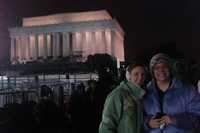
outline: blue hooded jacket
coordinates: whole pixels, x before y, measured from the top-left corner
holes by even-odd
[[[163,133],[187,133],[197,128],[199,128],[200,124],[200,96],[194,88],[190,86],[188,86],[184,84],[180,81],[176,79],[173,79],[171,85],[167,90],[165,93],[162,104],[163,113],[175,119],[175,123],[173,124],[166,125],[164,129],[163,128]],[[148,126],[148,121],[149,123],[150,118],[156,115],[156,113],[161,112],[161,105],[159,101],[159,96],[154,80],[153,80],[148,84],[147,89],[147,95],[144,100],[144,108],[146,116],[145,121],[144,127],[145,133],[161,133],[161,131],[159,128],[153,129]]]

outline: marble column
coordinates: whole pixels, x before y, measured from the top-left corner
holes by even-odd
[[[82,33],[82,56],[85,58],[87,58],[88,55],[87,54],[88,49],[87,36],[87,32],[89,31],[85,31],[83,32]]]
[[[53,57],[54,59],[58,57],[59,53],[59,33],[53,33]]]
[[[79,50],[79,55],[81,55],[82,57],[83,53],[83,49],[84,45],[83,44],[83,40],[84,32],[79,32],[79,41],[78,48],[79,46],[78,52]]]
[[[53,35],[49,33],[47,36],[47,55],[48,57],[52,57],[53,55],[53,38],[52,40],[53,36]]]
[[[111,49],[111,31],[110,30],[106,30],[105,32],[106,40],[105,38],[106,44],[106,53],[110,55],[112,54]]]
[[[31,54],[30,43],[30,37],[29,33],[26,37],[27,41],[27,60],[30,61]]]
[[[104,36],[103,35],[103,31],[102,30],[98,30],[98,32],[97,30],[95,35],[96,39],[96,52],[102,54],[106,53],[105,50],[105,44],[104,40],[106,39],[102,38],[105,37],[105,33]]]
[[[29,51],[29,43],[30,45],[29,40],[29,35],[23,35],[22,37],[21,35],[22,44],[21,42],[22,55],[23,61],[24,63],[28,61],[29,61],[30,58],[29,53],[30,49]]]
[[[11,37],[11,47],[10,45],[11,50],[10,53],[11,51],[10,55],[11,59],[10,57],[11,60],[11,63],[15,63],[14,62],[16,58],[16,51],[15,42],[15,38],[13,37]]]
[[[85,56],[87,56],[91,54],[91,51],[90,53],[91,50],[90,51],[91,48],[90,42],[91,38],[91,32],[90,31],[86,31],[85,34],[85,40],[86,38],[85,47]]]
[[[115,54],[116,56],[116,51],[115,47],[116,43],[116,35],[115,30],[111,30],[111,55],[115,57],[116,57]]]
[[[115,54],[117,58],[121,61],[124,61],[124,39],[121,34],[117,31],[115,31]]]
[[[44,34],[39,34],[38,37],[38,52],[39,50],[38,56],[42,59],[45,55],[45,51],[44,38]]]
[[[76,34],[77,33],[73,32],[71,34],[72,37],[71,42],[71,54],[74,55],[74,53],[76,50]]]
[[[36,34],[34,35],[35,39],[35,53],[36,51],[34,59],[37,59],[39,56],[39,48],[38,44],[39,44],[38,38],[38,34]]]
[[[49,34],[45,33],[43,35],[43,40],[44,50],[44,54],[43,58],[46,59],[48,55],[48,43],[47,45],[48,41],[47,38],[48,40],[47,35]]]
[[[86,34],[86,39],[88,50],[87,52],[86,50],[87,54],[88,55],[93,55],[95,52],[95,46],[96,42],[95,35],[95,31],[88,31]]]
[[[36,60],[37,59],[37,55],[36,42],[36,37],[33,33],[33,35],[30,35],[30,59],[32,60]]]
[[[60,48],[60,44],[59,35],[61,34],[57,33],[56,36],[56,46],[55,44],[56,48],[55,51],[56,49],[56,56],[58,57],[59,56]]]
[[[21,62],[21,48],[20,44],[21,46],[20,36],[16,36],[16,53],[17,61],[20,62]]]
[[[124,52],[124,41],[125,40],[121,39],[121,43],[119,45],[121,46],[119,46],[121,50],[120,55],[120,61],[125,61]]]
[[[91,31],[91,40],[89,44],[90,44],[91,47],[90,51],[91,49],[90,54],[92,55],[96,53],[96,40],[95,31]]]
[[[21,47],[22,61],[24,64],[26,61],[26,54],[27,50],[26,39],[26,35],[22,34],[24,35],[21,35],[20,39],[21,37],[20,41],[21,39],[21,45],[20,43]]]
[[[107,49],[106,38],[106,34],[104,29],[102,32],[102,46],[104,53],[107,53]]]
[[[95,36],[94,34],[94,40],[95,44],[94,42],[95,50],[94,48],[95,52],[93,53],[100,53],[100,42],[99,44],[100,38],[100,32],[98,30],[94,32]]]
[[[82,51],[82,33],[80,32],[75,32],[74,34],[73,47],[73,51],[75,55],[80,55]]]
[[[63,47],[62,51],[63,53],[63,57],[69,56],[70,54],[70,40],[69,36],[70,38],[69,33],[65,32],[62,33],[63,41]]]
[[[57,44],[58,42],[58,51],[56,52],[58,52],[57,56],[59,57],[63,57],[63,35],[60,31],[58,34],[57,42],[58,40]]]
[[[124,61],[124,49],[123,44],[124,46],[123,41],[123,39],[120,34],[119,34],[117,30],[112,30],[111,33],[111,46],[112,52],[111,50],[111,55],[117,58],[121,61]]]

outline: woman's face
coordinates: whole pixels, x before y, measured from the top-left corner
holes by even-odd
[[[160,63],[156,64],[153,70],[154,78],[155,76],[156,81],[161,81],[161,82],[165,81],[169,81],[170,77],[170,69],[168,64],[164,63]]]
[[[146,77],[146,75],[144,67],[140,66],[137,66],[133,68],[130,74],[130,78],[131,82],[132,82],[140,86],[143,85]]]

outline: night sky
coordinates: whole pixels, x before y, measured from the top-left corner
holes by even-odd
[[[137,58],[150,58],[154,53],[162,51],[167,53],[173,57],[185,57],[189,58],[194,59],[200,62],[200,51],[200,2],[197,0],[167,0],[163,1],[161,0],[0,0],[0,63],[6,63],[9,58],[9,48],[10,42],[9,37],[8,28],[11,27],[21,26],[21,22],[23,17],[28,17],[46,15],[57,13],[70,12],[86,11],[102,9],[107,9],[111,15],[113,17],[117,19],[125,32],[125,47],[126,59],[130,60]]]

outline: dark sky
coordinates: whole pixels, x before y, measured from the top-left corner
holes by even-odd
[[[21,26],[21,21],[23,17],[30,17],[34,16],[47,15],[55,13],[72,12],[84,11],[102,9],[107,9],[113,17],[117,19],[123,28],[126,34],[125,39],[125,50],[127,59],[142,58],[149,57],[156,52],[161,50],[168,53],[172,56],[177,56],[176,52],[186,57],[191,58],[198,60],[198,57],[200,57],[200,16],[200,2],[197,0],[164,0],[166,1],[158,0],[0,0],[0,62],[6,62],[9,57],[9,48],[10,42],[9,37],[8,28],[11,27]]]

